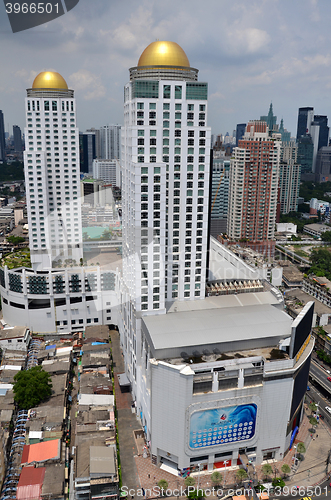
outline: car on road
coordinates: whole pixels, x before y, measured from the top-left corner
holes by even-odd
[[[331,413],[331,407],[327,406],[325,407],[325,411],[327,411],[330,415]]]
[[[331,376],[327,377],[327,380],[331,382],[331,377],[329,377]]]

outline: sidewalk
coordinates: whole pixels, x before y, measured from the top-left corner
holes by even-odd
[[[134,457],[137,453],[136,445],[134,440],[133,431],[141,427],[135,416],[131,411],[131,393],[122,393],[120,389],[116,373],[124,373],[124,365],[120,342],[119,333],[113,329],[110,333],[113,362],[115,399],[116,401],[118,428],[118,432],[122,477],[122,485],[127,487],[136,491],[140,488],[140,484],[136,465]]]

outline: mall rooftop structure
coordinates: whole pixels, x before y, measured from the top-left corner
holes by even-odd
[[[267,459],[281,460],[291,445],[301,419],[310,363],[310,358],[314,343],[310,335],[314,306],[310,301],[294,321],[285,313],[282,293],[263,279],[261,290],[251,292],[242,287],[234,293],[208,297],[201,301],[176,301],[170,305],[166,315],[150,315],[142,317],[141,357],[144,361],[144,376],[148,382],[146,394],[150,407],[150,425],[147,429],[152,454],[155,460],[175,469],[193,468],[199,463],[212,470],[214,466],[224,467],[224,460],[232,467],[248,460],[258,464]],[[240,275],[242,282],[250,280],[255,271],[220,244],[220,251],[223,255],[222,269]]]

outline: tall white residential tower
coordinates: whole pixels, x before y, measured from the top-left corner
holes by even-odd
[[[25,104],[26,112],[25,143],[24,162],[31,259],[32,266],[34,270],[50,269],[55,261],[70,259],[78,264],[83,255],[82,250],[81,212],[79,198],[79,133],[76,124],[76,104],[73,90],[69,90],[65,81],[61,75],[55,72],[42,72],[35,79],[31,88],[27,90],[27,96]]]
[[[207,83],[197,82],[198,70],[191,67],[184,51],[174,42],[157,41],[150,44],[143,52],[136,67],[130,69],[130,81],[125,87],[123,142],[123,180],[122,193],[123,215],[123,265],[124,281],[135,311],[165,312],[166,301],[204,298],[207,245],[210,145],[210,130],[207,126]]]

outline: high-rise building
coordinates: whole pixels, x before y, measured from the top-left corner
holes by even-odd
[[[211,228],[210,232],[215,237],[227,231],[228,198],[229,190],[229,180],[230,160],[223,157],[221,158],[213,158],[212,179],[211,202]]]
[[[284,142],[290,142],[291,137],[291,133],[284,128],[283,118],[282,120],[281,118],[281,122],[279,128],[279,132],[281,135],[281,141]]]
[[[280,159],[279,190],[280,212],[286,214],[293,211],[297,211],[298,207],[298,201],[300,185],[301,168],[297,161],[297,146],[293,141],[288,143],[282,143]]]
[[[84,133],[79,133],[80,158],[80,171],[83,173],[87,173],[92,174],[93,170],[93,161],[97,156],[96,144],[97,140],[96,136],[96,132],[100,132],[92,129],[87,131]]]
[[[306,135],[311,133],[310,129],[312,121],[313,121],[314,117],[314,108],[312,107],[301,107],[303,108],[299,108],[298,114],[297,133],[297,142],[302,136],[306,136]]]
[[[271,102],[270,105],[268,115],[262,116],[260,117],[260,121],[265,121],[267,124],[269,131],[271,132],[275,130],[276,130],[277,125],[277,115],[276,117],[273,113],[273,106]]]
[[[63,77],[55,72],[42,72],[35,79],[31,88],[27,89],[24,163],[31,261],[34,270],[42,270],[51,268],[53,262],[59,259],[64,260],[69,259],[78,264],[83,256],[82,247],[81,209],[79,199],[79,133],[76,124],[76,103],[74,97],[74,91],[69,89]]]
[[[120,166],[118,160],[113,160],[95,159],[93,162],[93,178],[105,181],[113,186],[120,186]]]
[[[316,171],[316,163],[318,151],[323,147],[328,146],[329,133],[328,120],[327,116],[323,115],[314,115],[314,108],[310,107],[300,108],[299,107],[297,133],[297,140],[299,145],[298,156],[299,154],[299,161],[302,166],[302,173],[304,174]],[[313,146],[312,159],[311,158],[311,149],[310,142]],[[311,163],[311,170],[308,169]],[[304,143],[301,148],[300,143]]]
[[[210,140],[210,130],[207,126],[207,83],[197,82],[198,70],[191,68],[184,52],[177,44],[170,42],[154,42],[145,49],[139,60],[138,66],[130,69],[130,81],[125,87],[123,143],[122,203],[123,213],[123,276],[135,311],[146,310],[164,312],[166,301],[202,298],[204,294],[207,247]],[[137,256],[141,259],[141,266],[137,265]]]
[[[20,127],[16,125],[14,125],[13,128],[13,133],[14,147],[14,151],[17,152],[22,152],[22,136]]]
[[[4,117],[3,113],[0,109],[0,161],[5,161],[6,156],[5,151],[5,136]]]
[[[328,182],[331,178],[331,145],[326,147],[322,147],[318,152],[317,156],[316,165],[315,178],[316,182]]]
[[[235,240],[246,239],[252,242],[260,242],[273,239],[275,224],[277,204],[277,196],[279,173],[280,147],[280,141],[271,140],[268,135],[268,128],[266,122],[254,121],[248,123],[245,135],[233,152],[230,169],[229,206],[228,219],[228,236]]]
[[[314,146],[313,141],[311,135],[307,134],[309,135],[301,136],[298,142],[298,147],[297,160],[301,167],[301,174],[310,174],[313,168]]]
[[[121,156],[121,125],[107,125],[102,127],[101,127],[99,132],[100,134],[100,157],[98,154],[96,158],[107,159],[115,159],[119,160]]]
[[[236,129],[236,147],[238,147],[238,141],[242,139],[245,133],[246,128],[247,124],[245,123],[240,123],[242,124],[237,124]]]
[[[314,119],[310,127],[312,139],[314,146],[313,155],[313,159],[312,172],[315,172],[316,166],[317,155],[320,148],[328,146],[329,130],[327,123],[328,121],[327,116],[318,115],[314,115]]]

